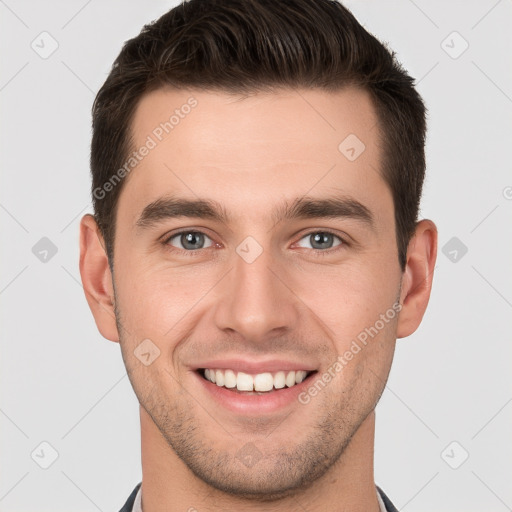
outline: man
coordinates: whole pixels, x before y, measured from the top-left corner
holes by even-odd
[[[387,381],[397,338],[407,337],[418,328],[429,299],[437,248],[437,229],[431,221],[417,219],[425,166],[425,108],[410,78],[384,46],[368,33],[341,4],[328,0],[191,0],[172,9],[125,44],[94,104],[91,159],[94,212],[81,220],[80,269],[86,296],[98,328],[105,338],[119,343],[129,378],[140,404],[143,477],[121,511],[388,511],[397,510],[373,480],[375,408]]]

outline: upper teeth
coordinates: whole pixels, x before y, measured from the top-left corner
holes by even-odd
[[[205,377],[213,383],[229,388],[236,388],[240,391],[258,391],[262,392],[286,387],[291,387],[302,382],[306,377],[308,372],[303,370],[291,371],[280,371],[273,373],[268,372],[252,375],[242,372],[235,372],[229,369],[225,370],[217,369],[205,369]]]

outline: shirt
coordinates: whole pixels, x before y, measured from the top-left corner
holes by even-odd
[[[119,512],[142,512],[141,499],[141,481],[135,488],[132,492],[125,504]],[[380,512],[399,512],[382,490],[376,485],[377,497],[380,509]]]

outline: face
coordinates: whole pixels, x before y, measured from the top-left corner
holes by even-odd
[[[401,277],[396,242],[392,194],[380,174],[381,154],[376,114],[364,91],[349,89],[338,92],[284,90],[242,98],[214,92],[159,90],[146,95],[139,104],[133,121],[134,149],[152,146],[129,174],[119,199],[114,250],[115,311],[122,353],[133,388],[145,413],[173,450],[199,478],[218,489],[244,496],[279,496],[310,484],[340,461],[346,446],[376,405],[387,379],[396,340]],[[170,127],[163,124],[177,108],[179,112]]]

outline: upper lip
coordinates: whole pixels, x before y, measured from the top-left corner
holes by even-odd
[[[205,361],[195,365],[195,369],[229,369],[250,374],[257,374],[267,372],[276,372],[281,370],[286,371],[298,370],[313,371],[317,368],[309,363],[297,361],[283,360],[274,359],[264,361],[260,361],[241,359],[217,359]]]

